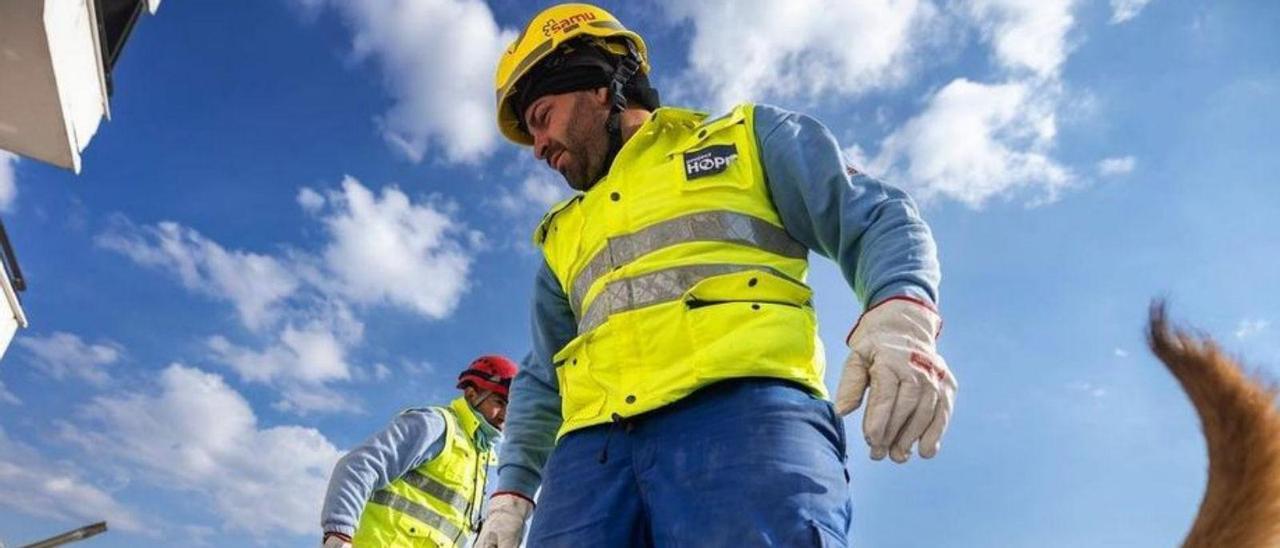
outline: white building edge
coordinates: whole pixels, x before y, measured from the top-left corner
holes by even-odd
[[[81,154],[97,131],[103,117],[110,118],[111,72],[133,28],[144,10],[154,14],[161,0],[0,0],[0,149],[80,173]],[[28,326],[19,295],[25,286],[14,251],[0,222],[0,302],[0,357],[5,352],[17,329]]]
[[[18,329],[27,327],[28,323],[19,298],[19,292],[25,289],[25,281],[22,275],[2,223],[0,223],[0,278],[2,285],[3,299],[0,299],[0,357],[4,353]]]

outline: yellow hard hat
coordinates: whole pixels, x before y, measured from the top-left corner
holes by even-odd
[[[612,14],[601,8],[589,4],[567,3],[551,7],[534,16],[523,31],[507,48],[498,62],[495,78],[498,126],[503,135],[517,144],[533,145],[533,138],[522,127],[519,116],[510,105],[520,81],[532,68],[566,42],[576,38],[593,37],[602,41],[621,38],[631,42],[630,50],[623,44],[601,42],[602,46],[620,55],[633,51],[639,56],[639,73],[648,75],[649,66],[645,42],[636,34],[626,29]]]

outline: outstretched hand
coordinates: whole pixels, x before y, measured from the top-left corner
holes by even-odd
[[[882,460],[887,453],[897,463],[907,462],[915,444],[921,457],[930,458],[937,454],[950,418],[958,385],[946,362],[936,351],[935,340],[941,326],[941,319],[931,306],[911,298],[897,297],[884,301],[865,312],[847,341],[850,349],[836,394],[836,410],[842,417],[861,407],[866,393],[867,408],[864,414],[863,432],[873,460]]]

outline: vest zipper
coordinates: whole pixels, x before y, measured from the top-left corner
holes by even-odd
[[[483,501],[487,487],[487,452],[481,453],[477,444],[475,447],[477,455],[473,485],[474,492],[468,503],[469,506],[467,515],[472,524],[472,531],[477,534],[483,522],[483,515],[481,511],[482,502],[477,504],[477,499]]]

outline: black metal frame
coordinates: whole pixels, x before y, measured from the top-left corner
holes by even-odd
[[[108,95],[112,95],[114,86],[111,74],[125,43],[128,39],[139,17],[146,7],[146,0],[94,0],[98,23],[100,44]]]
[[[0,220],[0,254],[6,268],[9,280],[16,292],[21,292],[26,290],[26,283],[19,266],[18,262],[2,220]]]

